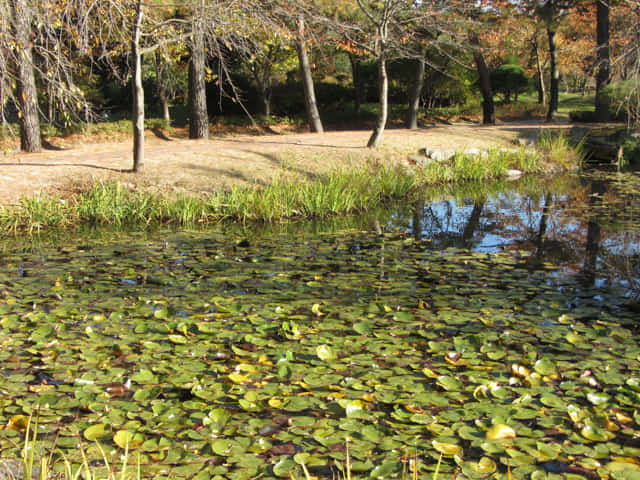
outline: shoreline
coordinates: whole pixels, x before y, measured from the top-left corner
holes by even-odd
[[[131,143],[127,141],[92,143],[76,143],[68,150],[48,150],[35,154],[11,153],[0,158],[0,206],[17,205],[20,198],[31,197],[37,194],[54,194],[64,198],[89,183],[118,180],[148,191],[197,195],[231,188],[235,186],[262,185],[271,181],[282,170],[308,177],[326,172],[332,168],[357,165],[374,159],[400,163],[424,148],[444,150],[490,149],[511,146],[517,138],[543,128],[559,128],[567,125],[548,125],[532,122],[484,126],[465,124],[434,126],[415,130],[387,129],[381,148],[373,151],[365,147],[369,131],[340,131],[321,134],[300,133],[277,135],[229,135],[212,137],[208,140],[189,140],[182,138],[163,140],[147,130],[145,169],[140,175],[125,172],[131,167]]]

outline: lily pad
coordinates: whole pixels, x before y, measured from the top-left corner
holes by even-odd
[[[87,440],[92,441],[97,441],[109,437],[111,434],[111,429],[107,425],[101,424],[96,424],[89,427],[84,430],[83,435]]]
[[[337,356],[334,351],[330,346],[325,344],[317,346],[316,353],[319,359],[325,361],[329,362],[335,360]]]
[[[446,456],[461,455],[463,451],[462,447],[459,445],[454,443],[442,442],[435,440],[433,440],[431,444],[434,449],[438,452]]]
[[[135,449],[139,447],[144,443],[145,439],[144,434],[129,430],[119,430],[114,434],[113,439],[114,443],[121,448]]]
[[[490,427],[486,432],[485,437],[489,440],[498,440],[511,439],[516,437],[516,431],[511,427],[505,424],[495,424]]]

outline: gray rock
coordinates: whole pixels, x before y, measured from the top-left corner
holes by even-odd
[[[435,161],[439,162],[443,162],[451,160],[455,155],[455,152],[444,150],[432,150],[431,153],[430,158]]]
[[[486,153],[481,150],[477,148],[472,148],[465,150],[464,154],[471,156],[480,156]]]

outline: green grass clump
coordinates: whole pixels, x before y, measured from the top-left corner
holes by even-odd
[[[417,176],[409,171],[380,164],[375,164],[349,170],[335,171],[319,176],[309,181],[294,181],[281,176],[266,186],[238,187],[201,197],[173,196],[129,188],[118,182],[96,183],[89,188],[64,200],[43,195],[23,199],[18,207],[13,209],[0,208],[0,224],[6,232],[28,231],[32,232],[44,229],[73,227],[81,224],[122,226],[129,225],[173,224],[183,226],[207,223],[230,219],[241,221],[259,221],[270,222],[283,218],[324,218],[330,216],[359,212],[377,207],[386,202],[407,197],[417,186]]]
[[[496,179],[504,177],[509,169],[515,169],[522,166],[521,157],[528,154],[518,151],[514,152],[506,151],[492,151],[482,155],[476,155],[456,154],[451,162],[432,162],[425,166],[421,174],[425,182],[429,184],[441,184],[445,183],[477,181]],[[536,167],[535,160],[531,159],[530,167],[522,171],[534,172]]]
[[[581,144],[575,145],[571,144],[567,136],[551,132],[545,131],[539,138],[536,146],[538,152],[548,160],[561,167],[566,170],[571,170],[581,165],[584,158]]]
[[[477,182],[505,177],[509,169],[516,169],[526,173],[548,172],[551,166],[569,170],[579,164],[581,155],[564,136],[543,136],[536,151],[517,150],[493,151],[480,155],[457,154],[451,161],[431,163],[411,170],[378,161],[371,162],[359,167],[332,171],[307,180],[293,179],[284,173],[265,186],[237,187],[203,196],[171,195],[128,187],[118,182],[97,183],[65,200],[44,195],[25,198],[14,208],[0,208],[0,227],[6,232],[32,232],[47,229],[75,227],[81,225],[109,225],[113,226],[169,224],[183,226],[190,226],[227,220],[272,222],[284,218],[322,218],[371,210],[397,200],[406,199],[426,185],[442,185],[457,182]]]

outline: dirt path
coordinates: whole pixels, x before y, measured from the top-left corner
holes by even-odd
[[[483,126],[465,124],[429,127],[418,130],[386,130],[381,150],[373,152],[364,147],[370,132],[364,131],[332,132],[320,135],[310,134],[296,134],[253,136],[247,135],[216,137],[203,141],[180,139],[166,141],[149,134],[146,141],[145,172],[139,176],[125,171],[131,167],[131,142],[84,144],[62,151],[46,151],[35,154],[11,153],[0,157],[0,205],[15,204],[20,197],[35,195],[44,192],[64,195],[81,185],[103,179],[117,179],[134,187],[197,194],[235,185],[267,182],[279,175],[309,176],[336,166],[351,165],[376,158],[391,161],[403,161],[410,155],[425,147],[460,151],[471,148],[487,149],[510,144],[514,139],[544,126],[536,123]]]

